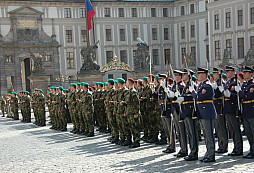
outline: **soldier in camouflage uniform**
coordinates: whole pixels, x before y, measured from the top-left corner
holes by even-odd
[[[108,120],[109,129],[110,127],[111,131],[112,137],[108,139],[110,142],[113,141],[118,142],[115,140],[117,140],[116,138],[117,136],[113,122],[113,118],[114,114],[113,116],[114,106],[113,98],[115,91],[114,84],[114,80],[112,79],[108,79],[108,91],[106,97],[106,101],[105,99],[104,103],[106,107],[106,111]]]
[[[125,100],[120,103],[126,105],[126,108],[124,116],[127,116],[128,120],[128,124],[130,125],[131,133],[133,137],[133,144],[129,145],[130,148],[133,148],[140,147],[140,131],[139,109],[139,99],[137,91],[134,88],[134,81],[132,78],[128,78],[127,82],[127,86],[129,89],[127,94],[126,95]]]
[[[81,102],[79,101],[81,101],[80,97],[83,91],[82,90],[80,87],[80,83],[77,83],[76,88],[75,97],[76,101],[75,108],[74,113],[75,111],[75,116],[77,127],[77,131],[73,133],[75,134],[79,134],[84,133],[84,121],[82,115],[81,106]]]
[[[35,87],[34,92],[32,99],[33,109],[35,120],[35,122],[33,124],[37,125],[39,123],[38,112],[38,91],[39,91],[37,87],[36,89]]]
[[[119,141],[119,129],[116,117],[117,111],[117,107],[118,109],[117,105],[118,95],[118,91],[119,87],[118,86],[117,81],[114,81],[114,85],[115,91],[114,91],[112,99],[114,107],[113,109],[112,124],[112,125],[114,129],[115,136],[114,140],[111,141],[111,143],[118,143]]]
[[[19,120],[18,107],[19,109],[18,104],[18,100],[17,93],[15,92],[13,92],[11,98],[11,106],[12,112],[14,116],[13,117],[14,120]]]
[[[69,93],[69,89],[64,89],[63,92],[64,90],[65,98],[65,103],[66,113],[66,117],[67,123],[71,123],[71,119],[70,115],[69,108],[67,100]]]
[[[82,110],[84,114],[86,130],[86,136],[89,137],[93,137],[94,135],[94,124],[93,115],[94,111],[93,104],[93,99],[92,92],[88,90],[89,84],[87,83],[83,83],[84,94],[81,99],[82,103]]]
[[[29,94],[29,93],[27,90],[25,93],[24,91],[23,102],[24,111],[23,114],[24,114],[23,117],[23,119],[24,117],[23,122],[27,123],[31,122],[31,108],[30,104],[31,100]]]
[[[24,91],[22,91],[24,90],[20,91],[19,95],[19,99],[18,104],[21,112],[22,118],[21,122],[24,122]]]
[[[68,105],[70,113],[70,115],[73,125],[73,131],[72,129],[71,133],[75,133],[77,132],[79,127],[78,126],[76,120],[77,122],[76,117],[76,113],[75,109],[77,108],[75,108],[76,102],[75,95],[76,89],[76,85],[75,83],[71,83],[70,86],[70,91],[68,97]]]
[[[94,110],[94,119],[95,123],[93,124],[96,124],[98,128],[97,131],[100,131],[101,127],[99,119],[99,115],[98,102],[98,83],[100,82],[96,82],[95,85],[95,86],[92,86],[92,91],[93,99],[93,105],[95,109]],[[94,89],[93,87],[94,87],[95,87]]]
[[[46,114],[45,109],[45,97],[43,93],[45,93],[40,89],[39,88],[37,101],[38,109],[38,119],[39,121],[37,125],[40,126],[46,126],[46,117],[45,112]]]
[[[57,129],[58,125],[57,122],[56,107],[56,100],[57,96],[56,89],[58,88],[54,87],[51,87],[50,91],[53,93],[50,94],[49,103],[49,110],[52,127],[49,128],[52,129]]]
[[[108,82],[105,82],[103,83],[104,87],[104,92],[102,94],[101,101],[105,102],[104,103],[105,116],[106,122],[105,120],[106,124],[106,126],[107,130],[106,128],[105,133],[111,133],[111,129],[109,125],[107,113],[106,111],[107,109],[105,104],[106,98],[109,92]],[[111,138],[110,139],[111,141]]]
[[[5,101],[3,96],[1,96],[0,99],[0,104],[2,115],[3,118],[5,115]]]
[[[105,132],[107,128],[107,120],[105,111],[104,98],[105,98],[104,96],[106,92],[103,88],[103,84],[102,82],[98,82],[96,93],[97,93],[95,98],[98,100],[96,101],[97,105],[96,108],[94,105],[94,109],[98,111],[98,114],[97,114],[100,127],[99,131],[101,132]]]
[[[63,92],[63,87],[61,86],[59,86],[58,91],[58,95],[56,101],[57,101],[58,109],[59,126],[58,130],[63,131],[67,131],[67,122],[65,114],[66,111],[65,106],[65,94]]]

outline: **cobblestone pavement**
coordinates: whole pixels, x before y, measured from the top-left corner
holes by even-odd
[[[68,125],[68,132],[62,132],[54,131],[49,129],[49,124],[45,127],[37,127],[31,123],[27,124],[1,117],[0,120],[0,172],[20,172],[18,173],[28,172],[89,172],[173,172],[254,172],[253,160],[247,160],[240,157],[231,157],[226,154],[222,155],[216,155],[216,163],[202,163],[197,161],[187,162],[182,159],[177,159],[171,154],[163,154],[162,151],[166,146],[158,146],[150,144],[142,143],[140,148],[131,149],[113,144],[107,142],[108,134],[104,134],[96,132],[96,136],[92,138],[87,138],[83,136],[72,134],[69,132],[72,128],[71,124]],[[202,157],[205,151],[205,147],[204,142],[200,142],[200,157]],[[244,139],[244,153],[248,152],[249,146],[245,136]],[[230,139],[229,151],[232,151],[232,142]],[[177,148],[179,151],[179,145],[177,142]]]

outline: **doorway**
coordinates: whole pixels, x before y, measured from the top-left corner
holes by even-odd
[[[28,92],[32,91],[30,89],[30,80],[28,78],[31,74],[31,63],[29,58],[26,58],[22,61],[21,66],[21,75],[22,85],[22,89],[25,91],[30,91]]]

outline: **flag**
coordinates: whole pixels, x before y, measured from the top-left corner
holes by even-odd
[[[92,29],[92,25],[91,21],[93,17],[96,13],[95,10],[94,10],[90,0],[87,0],[87,16],[88,26],[88,30],[91,30]]]

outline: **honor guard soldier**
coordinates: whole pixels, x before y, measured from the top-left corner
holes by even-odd
[[[18,100],[17,93],[16,92],[12,92],[11,102],[12,112],[14,116],[13,117],[14,120],[19,120],[19,116],[18,109],[19,108],[18,105]]]
[[[231,129],[233,136],[234,147],[233,152],[227,155],[234,156],[239,156],[243,155],[243,142],[241,133],[239,120],[237,117],[237,113],[239,108],[238,95],[236,91],[235,92],[235,88],[238,84],[237,83],[237,79],[235,76],[235,71],[234,67],[230,66],[227,65],[225,70],[228,80],[225,85],[224,89],[224,93],[225,99],[223,113],[226,117],[226,118],[228,125],[230,131]]]
[[[213,131],[213,124],[214,118],[215,120],[217,116],[215,108],[213,102],[214,95],[214,91],[210,81],[208,78],[208,69],[200,68],[198,68],[197,71],[198,75],[197,76],[200,83],[196,92],[193,85],[189,87],[189,91],[192,92],[193,97],[196,99],[197,107],[197,115],[200,120],[202,127],[204,137],[207,151],[206,152],[204,157],[200,161],[205,163],[210,162],[215,162],[215,141]]]
[[[240,91],[240,87],[238,86],[235,88],[236,92],[239,92],[239,95],[242,100],[243,110],[243,120],[244,126],[248,141],[250,145],[250,150],[248,154],[243,156],[243,158],[254,159],[254,113],[253,115],[254,107],[254,83],[252,75],[253,75],[254,69],[248,66],[244,66],[243,69],[243,76],[246,82],[243,83]]]
[[[2,115],[3,118],[5,114],[5,101],[3,96],[1,96],[0,99],[0,103]]]
[[[174,153],[175,151],[175,142],[173,128],[173,120],[171,106],[171,102],[167,95],[167,93],[169,90],[169,89],[166,85],[167,80],[165,79],[167,78],[166,74],[158,74],[159,78],[158,80],[160,84],[159,93],[158,92],[159,98],[159,103],[161,107],[161,117],[164,130],[166,133],[168,140],[169,144],[165,151],[164,149],[163,152],[165,153]]]
[[[218,139],[218,145],[219,147],[216,153],[227,153],[228,151],[228,133],[226,125],[226,118],[224,114],[223,113],[223,103],[224,97],[223,92],[225,84],[224,80],[222,78],[222,70],[219,69],[215,67],[213,69],[213,75],[214,81],[212,84],[214,91],[214,105],[216,109],[217,115],[217,119],[214,120],[214,125],[215,129]]]
[[[198,122],[196,115],[196,103],[194,103],[194,100],[190,91],[189,92],[189,87],[193,84],[195,91],[197,86],[196,85],[192,80],[192,76],[194,73],[192,70],[184,69],[182,78],[185,85],[182,94],[178,99],[179,104],[181,104],[182,108],[182,112],[181,117],[184,121],[185,126],[186,128],[186,132],[188,136],[190,148],[190,153],[187,157],[183,158],[187,161],[191,161],[198,160],[198,143],[199,139],[198,137],[197,120]]]

